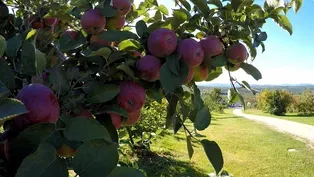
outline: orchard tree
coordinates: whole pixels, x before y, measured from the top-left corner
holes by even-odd
[[[165,124],[167,129],[172,128],[175,134],[181,129],[186,132],[187,152],[192,159],[193,154],[193,143],[200,143],[218,175],[222,169],[224,163],[221,150],[215,141],[195,138],[185,124],[187,120],[192,121],[195,129],[200,131],[206,129],[211,124],[211,115],[201,98],[196,82],[201,81],[211,81],[221,75],[223,66],[229,73],[232,87],[228,96],[230,102],[240,100],[244,103],[243,98],[233,84],[237,83],[246,88],[252,90],[247,82],[237,82],[230,74],[240,68],[258,80],[263,76],[249,61],[253,61],[257,54],[256,48],[260,46],[264,52],[267,33],[262,28],[269,17],[292,35],[292,26],[285,14],[292,8],[297,12],[300,8],[303,0],[292,0],[288,2],[277,0],[268,0],[262,5],[255,4],[252,0],[189,0],[175,0],[176,8],[170,11],[156,0],[142,0],[137,7],[132,0],[76,0],[62,1],[56,0],[42,1],[8,0],[0,3],[0,112],[1,124],[4,130],[1,147],[1,176],[55,176],[64,177],[69,175],[67,170],[72,169],[79,177],[92,176],[109,176],[113,177],[132,176],[140,177],[145,175],[140,170],[128,167],[119,163],[119,130],[124,127],[135,125],[140,118],[142,108],[147,97],[161,103],[164,97],[168,102]]]

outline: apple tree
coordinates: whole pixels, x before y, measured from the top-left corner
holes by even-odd
[[[186,131],[187,151],[191,159],[193,155],[193,143],[200,143],[218,175],[222,169],[224,162],[221,149],[215,141],[195,137],[186,125],[186,121],[193,121],[194,128],[200,131],[206,129],[211,124],[211,114],[201,98],[196,82],[214,80],[221,74],[224,67],[229,73],[232,86],[228,96],[230,102],[241,100],[244,104],[243,98],[233,84],[237,83],[254,92],[247,82],[239,82],[231,76],[231,72],[242,69],[257,80],[261,79],[262,75],[249,61],[253,61],[260,46],[264,52],[267,33],[262,27],[270,17],[280,26],[291,34],[293,30],[286,13],[292,8],[296,12],[301,8],[302,0],[292,0],[288,2],[273,0],[268,0],[263,4],[257,4],[252,0],[175,0],[176,8],[171,10],[156,0],[143,0],[137,5],[131,0],[54,0],[42,1],[8,0],[0,3],[0,122],[4,131],[1,137],[1,176],[55,176],[64,177],[69,176],[68,169],[74,170],[79,177],[96,176],[109,176],[113,177],[132,176],[145,176],[140,170],[128,167],[119,163],[119,139],[120,129],[135,125],[141,117],[141,110],[148,98],[162,104],[164,98],[168,102],[164,119],[166,128],[172,128],[175,135],[179,130]]]

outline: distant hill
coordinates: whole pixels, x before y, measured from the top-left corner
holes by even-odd
[[[297,94],[302,93],[304,90],[309,89],[314,91],[314,84],[288,84],[276,85],[266,84],[264,85],[252,84],[251,87],[257,90],[270,89],[272,90],[277,89],[284,89]],[[211,88],[221,88],[223,91],[224,92],[229,88],[232,86],[230,84],[204,83],[198,83],[197,85],[199,86],[200,90],[207,90]],[[239,86],[237,85],[236,85],[237,87]]]

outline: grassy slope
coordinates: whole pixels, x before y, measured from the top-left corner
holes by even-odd
[[[305,116],[298,116],[297,114],[293,113],[288,113],[284,116],[278,116],[272,115],[268,113],[265,113],[260,110],[254,109],[249,109],[245,111],[245,113],[250,114],[266,116],[268,116],[283,119],[296,122],[312,125],[314,125],[314,116],[309,116],[311,117]]]
[[[302,142],[298,141],[287,135],[276,132],[263,125],[240,118],[235,118],[231,113],[221,115],[214,115],[214,119],[210,128],[204,131],[199,133],[207,136],[210,140],[214,140],[221,146],[225,161],[225,170],[234,175],[239,177],[256,176],[290,176],[297,177],[310,176],[314,174],[314,150],[310,150],[309,147]],[[214,172],[199,144],[195,144],[194,149],[195,153],[190,164],[189,162],[186,147],[185,133],[181,131],[177,136],[167,135],[152,144],[152,150],[160,155],[160,157],[141,161],[140,167],[147,171],[149,177],[158,177],[162,176],[177,177],[205,177],[209,173]],[[298,150],[295,152],[288,152],[289,147]]]

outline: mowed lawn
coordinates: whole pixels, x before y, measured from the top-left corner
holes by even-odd
[[[300,116],[295,113],[288,113],[284,116],[278,116],[272,115],[268,113],[264,113],[263,111],[256,109],[248,109],[244,112],[247,114],[250,114],[266,116],[273,117],[281,119],[283,119],[296,122],[302,123],[310,125],[314,125],[314,116]]]
[[[225,114],[214,114],[211,127],[199,133],[207,137],[203,137],[217,142],[222,149],[225,163],[224,168],[226,170],[235,177],[258,177],[262,176],[275,177],[297,177],[314,176],[314,150],[304,143],[294,139],[288,135],[276,132],[263,125],[232,115],[230,110]],[[186,148],[186,141],[184,132],[180,131],[177,135],[167,135],[153,142],[151,146],[151,150],[157,153],[158,157],[147,158],[140,161],[140,168],[144,169],[149,177],[202,177],[214,172],[214,171],[200,145],[195,143],[194,148],[195,153],[190,162]],[[292,152],[287,151],[291,148],[297,150]]]

